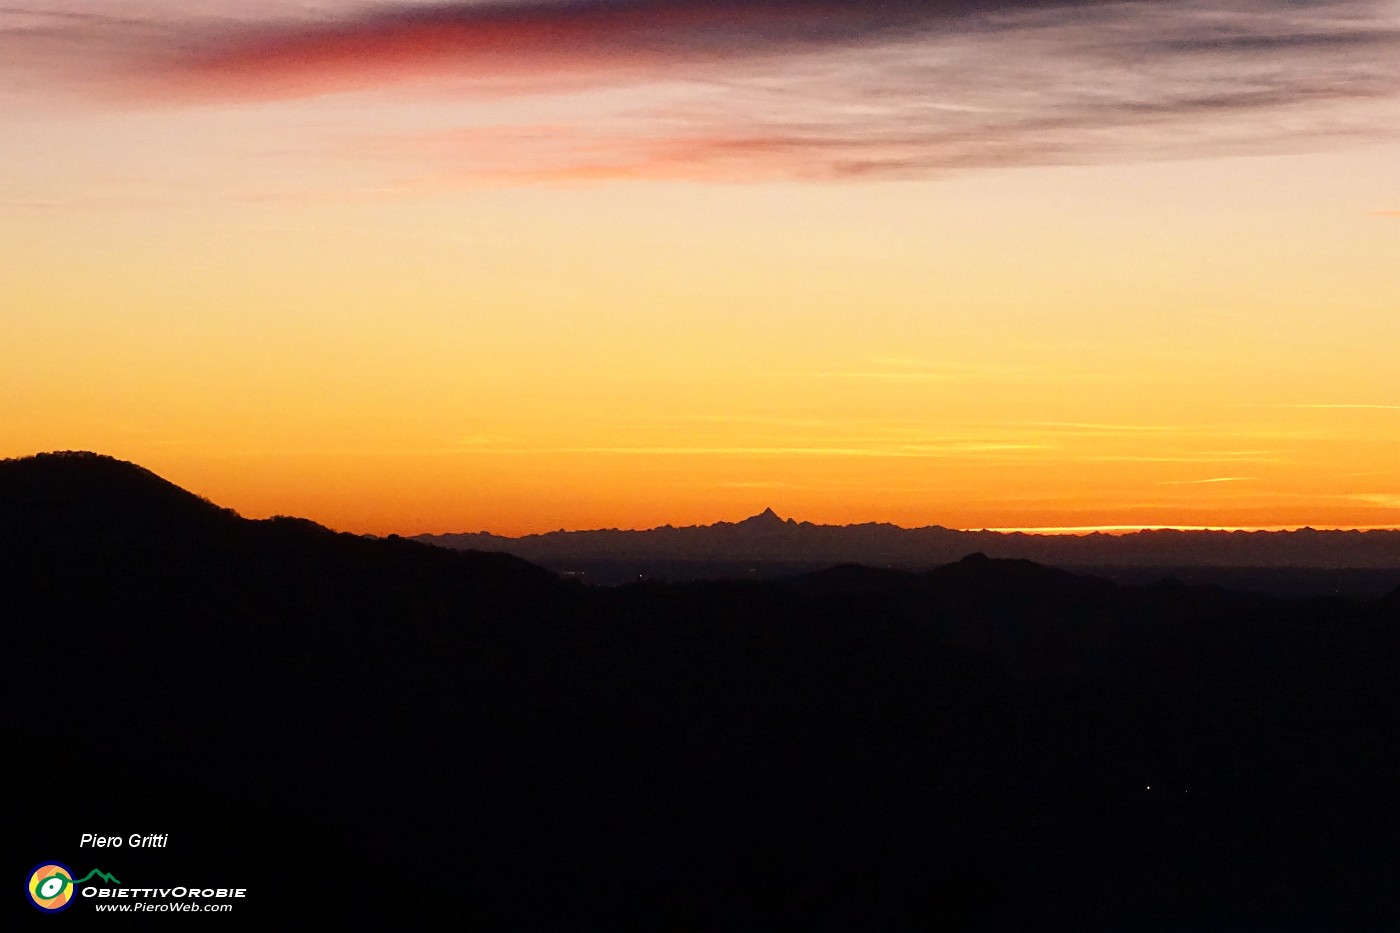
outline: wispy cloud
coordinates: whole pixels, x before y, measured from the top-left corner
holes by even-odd
[[[1261,406],[1248,406],[1252,407],[1261,407],[1312,410],[1369,410],[1400,411],[1400,404],[1346,403],[1310,403],[1308,404],[1277,404]]]
[[[350,92],[422,88],[464,96],[573,93],[586,88],[647,88],[652,105],[631,103],[572,125],[545,124],[397,133],[368,148],[376,157],[411,163],[430,185],[571,184],[633,179],[715,180],[903,178],[994,167],[1096,162],[1322,148],[1389,135],[1392,126],[1375,108],[1400,94],[1400,9],[1385,0],[1128,0],[882,0],[481,0],[477,2],[268,4],[265,0],[232,18],[226,9],[201,4],[185,14],[168,4],[126,18],[0,10],[0,56],[57,82],[103,65],[107,83],[133,100],[155,103],[283,100]]]
[[[1252,481],[1254,477],[1227,476],[1229,477],[1215,477],[1203,479],[1185,480],[1161,481],[1156,485],[1196,485],[1228,483]]]
[[[835,445],[709,446],[702,445],[656,446],[578,446],[541,448],[519,447],[482,449],[483,453],[516,454],[585,454],[631,456],[732,456],[850,458],[928,458],[969,457],[1048,449],[1047,445],[1007,443],[947,442],[946,443],[839,446]]]
[[[1342,498],[1388,509],[1400,509],[1400,493],[1372,493],[1370,494],[1354,494],[1343,496]]]
[[[724,488],[753,489],[768,489],[795,488],[794,484],[777,481],[736,481],[720,483],[719,485]]]
[[[144,49],[147,71],[176,78],[163,92],[245,99],[308,96],[443,75],[484,80],[521,79],[526,90],[550,84],[573,89],[580,77],[608,83],[645,82],[719,65],[725,74],[742,63],[779,61],[813,53],[884,46],[952,33],[1003,29],[1008,15],[1120,5],[1100,0],[886,0],[874,4],[843,0],[450,0],[443,2],[322,3],[256,16],[174,19]],[[150,20],[53,11],[47,17],[68,20],[78,36],[96,33],[103,24],[148,25]],[[8,11],[10,17],[45,17],[33,8]]]
[[[1206,464],[1245,463],[1279,463],[1284,461],[1271,451],[1213,451],[1189,454],[1144,455],[1132,454],[1097,455],[1076,457],[1076,461],[1084,462],[1135,463],[1199,463]]]
[[[943,369],[881,371],[877,370],[829,372],[814,374],[820,377],[884,381],[935,382],[958,381],[981,379],[1018,378],[1031,376],[1030,372],[1013,370],[947,368]]]

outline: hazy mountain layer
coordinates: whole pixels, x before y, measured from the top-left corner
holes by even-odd
[[[784,520],[770,510],[736,523],[633,530],[560,531],[512,538],[483,533],[420,535],[417,540],[449,547],[502,551],[528,559],[560,565],[599,560],[811,563],[824,564],[847,562],[925,568],[953,561],[975,551],[999,558],[1029,559],[1057,565],[1360,568],[1400,568],[1400,531],[1198,531],[1154,530],[1125,534],[1047,535],[954,530],[938,526],[908,529],[881,523],[834,526]]]

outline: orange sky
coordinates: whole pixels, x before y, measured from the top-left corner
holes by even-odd
[[[246,515],[295,514],[361,532],[529,531],[730,521],[769,507],[802,520],[979,526],[1400,524],[1400,190],[1394,8],[1355,3],[1312,26],[1265,2],[1206,37],[1192,3],[1112,12],[1112,44],[1074,17],[1029,12],[1017,28],[993,32],[911,0],[893,24],[763,2],[739,24],[717,2],[658,2],[598,26],[544,4],[451,5],[444,21],[327,2],[319,15],[268,0],[238,7],[239,29],[214,16],[233,7],[149,2],[122,8],[51,0],[0,14],[0,179],[1,456],[86,448],[132,460]],[[279,49],[316,47],[289,69]]]

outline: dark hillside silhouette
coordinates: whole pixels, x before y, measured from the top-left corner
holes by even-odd
[[[64,805],[20,810],[12,878],[44,856],[85,860],[57,846],[85,831],[172,831],[190,848],[115,858],[140,874],[210,871],[257,889],[244,911],[269,923],[347,921],[410,929],[435,921],[486,929],[1390,930],[1399,918],[1396,777],[1400,772],[1400,593],[1369,601],[1279,599],[1169,581],[1133,588],[1032,563],[971,554],[925,572],[843,565],[782,579],[584,587],[513,557],[338,534],[302,520],[245,521],[117,460],[72,455],[0,462],[0,586],[5,594],[4,737],[23,800],[61,799]]]
[[[24,459],[0,461],[0,526],[13,535],[21,535],[46,546],[69,546],[78,550],[90,544],[100,547],[168,542],[188,535],[204,540],[235,529],[238,515],[186,491],[138,466],[88,452],[55,452]]]

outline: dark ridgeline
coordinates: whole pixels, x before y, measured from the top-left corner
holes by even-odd
[[[1137,588],[980,553],[923,573],[844,565],[781,580],[584,588],[515,558],[334,533],[304,520],[246,521],[127,463],[72,453],[0,462],[0,574],[7,620],[5,735],[26,808],[11,856],[14,878],[42,857],[93,860],[75,849],[79,832],[172,832],[168,853],[119,852],[99,860],[156,881],[200,873],[256,889],[241,912],[276,920],[368,919],[406,929],[438,917],[484,929],[1382,930],[1400,918],[1398,626],[1400,591],[1372,601],[1276,599],[1168,580]]]
[[[883,522],[838,526],[784,520],[770,509],[742,521],[635,531],[626,530],[560,531],[512,538],[485,533],[418,535],[414,539],[447,547],[506,552],[591,582],[614,584],[640,578],[668,580],[783,577],[847,561],[921,571],[957,560],[975,551],[999,558],[1028,559],[1135,584],[1161,578],[1164,568],[1187,582],[1210,582],[1276,595],[1355,595],[1375,598],[1393,586],[1400,568],[1400,530],[1294,531],[1218,531],[1154,530],[1123,534],[1049,535],[956,530],[938,526],[905,528]]]

